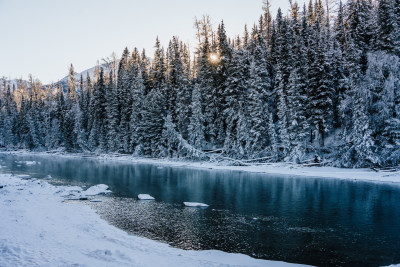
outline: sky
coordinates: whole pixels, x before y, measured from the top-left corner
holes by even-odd
[[[44,83],[54,82],[66,76],[71,62],[77,73],[96,65],[97,61],[110,56],[114,51],[119,57],[126,46],[131,51],[136,46],[140,51],[145,48],[148,56],[152,57],[155,40],[157,36],[165,47],[173,36],[178,36],[181,40],[190,44],[192,50],[196,44],[195,38],[194,19],[205,14],[210,15],[215,29],[222,19],[225,24],[228,36],[232,37],[242,33],[246,23],[250,29],[262,13],[262,0],[129,0],[20,0],[0,0],[0,77],[27,79],[29,73]],[[279,5],[285,13],[289,5],[288,0],[271,0],[271,13],[275,16]]]

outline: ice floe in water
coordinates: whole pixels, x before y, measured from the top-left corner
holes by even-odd
[[[155,198],[148,194],[139,194],[138,197],[139,200],[155,200]]]
[[[40,162],[32,161],[16,161],[16,163],[21,164],[25,164],[29,166],[32,165],[40,164]]]
[[[184,205],[188,207],[208,207],[209,205],[203,203],[193,202],[183,202]]]

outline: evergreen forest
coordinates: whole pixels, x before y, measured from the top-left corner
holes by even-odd
[[[400,165],[400,0],[350,0],[346,2],[314,0],[303,6],[291,1],[289,11],[285,14],[279,9],[277,14],[271,14],[269,1],[265,1],[256,24],[244,27],[244,32],[239,36],[227,37],[224,21],[214,26],[207,15],[194,21],[198,45],[193,51],[176,36],[172,37],[167,47],[163,47],[157,37],[153,55],[148,55],[137,48],[125,49],[119,59],[115,57],[97,65],[93,76],[77,76],[71,64],[67,81],[46,85],[31,76],[28,81],[13,82],[4,78],[0,81],[0,146],[9,149],[26,149],[38,151],[61,150],[73,152],[120,153],[144,157],[204,160],[229,159],[238,164],[251,161],[304,163],[312,161],[325,165],[344,167],[387,167]]]

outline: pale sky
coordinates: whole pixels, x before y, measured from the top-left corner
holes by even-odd
[[[113,51],[120,57],[125,46],[131,51],[134,47],[138,47],[140,51],[145,48],[148,56],[152,57],[155,40],[158,35],[163,46],[167,46],[169,40],[175,35],[183,41],[196,45],[195,39],[194,18],[207,14],[211,16],[215,28],[223,18],[228,36],[232,37],[242,33],[246,23],[251,30],[252,25],[257,21],[262,12],[262,0],[106,0],[0,0],[0,77],[27,79],[29,73],[44,83],[57,81],[67,75],[69,64],[73,64],[77,73],[94,66],[98,60],[110,56]],[[271,0],[272,6],[271,12],[274,17],[279,6],[285,11],[289,5],[287,0]]]

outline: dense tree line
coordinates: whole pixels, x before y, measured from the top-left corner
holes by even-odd
[[[120,59],[97,67],[94,77],[77,77],[71,64],[67,87],[61,83],[45,87],[31,77],[28,83],[11,84],[4,79],[1,84],[0,145],[9,148],[47,149],[63,148],[68,151],[86,151],[132,153],[139,156],[205,158],[204,150],[220,150],[223,156],[238,159],[257,159],[301,162],[318,157],[332,165],[348,167],[399,165],[400,159],[400,0],[350,0],[346,3],[338,2],[333,16],[329,1],[316,0],[302,7],[292,1],[287,16],[279,10],[274,20],[271,15],[268,0],[264,4],[264,13],[250,31],[246,26],[243,35],[231,39],[227,37],[224,22],[220,23],[216,31],[212,29],[209,18],[205,16],[195,23],[199,44],[192,59],[187,45],[174,36],[165,50],[156,39],[155,50],[151,60],[144,52],[124,50]]]

